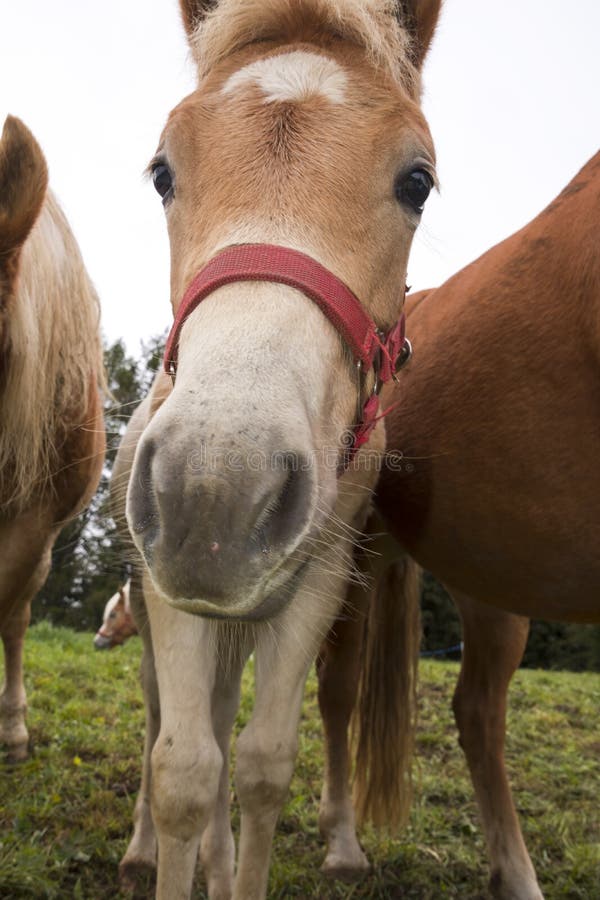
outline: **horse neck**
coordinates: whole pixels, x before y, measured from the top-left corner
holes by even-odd
[[[50,476],[60,462],[60,446],[69,428],[83,420],[94,384],[102,381],[102,358],[98,325],[99,315],[98,301],[83,265],[77,244],[57,203],[49,192],[39,218],[22,250],[15,292],[9,313],[10,346],[3,388],[0,398],[0,508],[8,506],[22,508],[30,501],[32,495],[47,487]]]

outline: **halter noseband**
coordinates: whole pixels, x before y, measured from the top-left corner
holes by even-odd
[[[361,409],[359,396],[357,423],[354,428],[352,445],[345,448],[343,471],[347,468],[359,447],[366,443],[378,420],[390,410],[377,417],[379,405],[379,390],[411,356],[412,348],[404,333],[405,318],[403,313],[396,324],[386,333],[379,330],[352,291],[332,273],[311,257],[290,248],[265,244],[241,244],[228,247],[208,262],[198,273],[185,291],[166,344],[164,363],[164,369],[174,380],[177,368],[179,340],[182,327],[188,317],[203,300],[219,287],[236,282],[263,281],[284,284],[299,290],[313,301],[330,321],[352,351],[362,381],[366,372],[373,368],[375,373],[375,386]]]

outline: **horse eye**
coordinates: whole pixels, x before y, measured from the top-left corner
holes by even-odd
[[[173,194],[173,180],[171,172],[168,166],[162,163],[158,163],[152,170],[152,177],[154,186],[161,197],[164,204],[170,200]]]
[[[416,169],[406,176],[397,184],[396,191],[396,195],[399,201],[408,206],[415,212],[421,215],[425,203],[434,185],[433,179],[427,171],[420,169]]]

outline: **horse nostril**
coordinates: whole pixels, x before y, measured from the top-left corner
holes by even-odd
[[[131,530],[136,534],[142,534],[159,521],[154,494],[152,476],[152,464],[156,451],[155,442],[151,439],[147,439],[140,444],[135,462],[134,473],[129,489],[128,517]]]
[[[310,472],[297,467],[287,470],[287,476],[281,488],[269,497],[254,529],[252,538],[259,546],[262,553],[267,554],[273,549],[280,549],[292,543],[304,529],[310,516],[312,505],[312,480]]]

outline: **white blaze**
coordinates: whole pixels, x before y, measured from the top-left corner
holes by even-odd
[[[305,100],[314,95],[321,95],[333,104],[340,104],[344,102],[347,77],[343,69],[333,60],[325,56],[306,51],[293,51],[253,62],[232,74],[223,87],[222,93],[227,95],[248,84],[255,84],[265,93],[265,102],[292,102]]]

